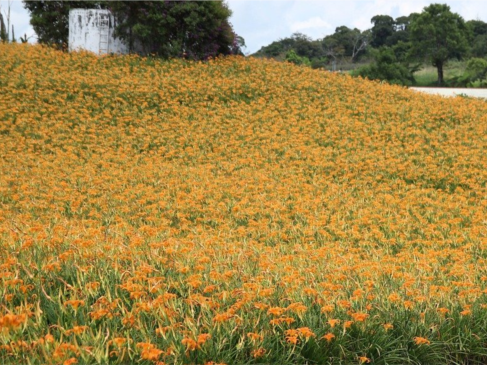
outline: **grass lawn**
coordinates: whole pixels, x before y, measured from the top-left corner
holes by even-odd
[[[426,65],[419,71],[413,74],[416,81],[416,86],[438,86],[437,83],[438,78],[437,69],[430,65]],[[444,77],[446,86],[454,86],[449,84],[464,73],[466,66],[466,62],[462,61],[452,61],[447,64],[444,71]]]

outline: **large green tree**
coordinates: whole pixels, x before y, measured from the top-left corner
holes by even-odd
[[[24,1],[24,8],[28,10],[30,14],[30,23],[37,35],[39,43],[48,44],[61,47],[68,44],[69,28],[69,13],[70,9],[81,8],[91,8],[95,9],[106,8],[107,1],[62,1],[58,0],[44,1]]]
[[[423,12],[414,18],[410,26],[410,38],[412,45],[412,53],[416,56],[428,60],[433,66],[437,68],[438,78],[438,85],[444,85],[444,67],[448,60],[455,58],[460,59],[465,55],[468,50],[468,40],[469,32],[464,20],[460,15],[451,12],[450,7],[445,4],[433,4],[424,8]]]
[[[371,43],[372,47],[377,48],[382,47],[380,46],[386,45],[387,39],[394,34],[395,30],[395,23],[393,18],[387,15],[376,15],[370,20],[373,25],[371,32]]]
[[[140,48],[143,52],[155,54],[168,58],[173,57],[186,57],[192,59],[205,59],[221,54],[229,54],[235,51],[238,46],[239,39],[233,30],[229,20],[232,12],[223,1],[111,1],[109,7],[116,17],[119,23],[116,34],[121,38],[126,40],[133,49]]]
[[[8,39],[7,28],[4,21],[3,16],[0,12],[0,41],[4,42],[8,42]]]
[[[38,36],[38,42],[61,46],[68,43],[69,27],[69,10],[76,8],[109,8],[117,18],[117,36],[127,41],[132,50],[147,54],[156,54],[163,57],[185,57],[193,59],[204,59],[220,54],[241,53],[241,48],[244,44],[244,40],[235,34],[229,21],[231,11],[223,1],[92,1],[24,1],[24,7],[30,12],[31,24]]]

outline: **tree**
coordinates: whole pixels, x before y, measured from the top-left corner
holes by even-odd
[[[29,1],[23,0],[24,8],[28,10],[30,14],[30,23],[38,37],[38,42],[55,46],[62,47],[68,43],[69,29],[69,13],[70,9],[81,8],[87,8],[100,9],[106,8],[107,1],[63,1],[59,0],[45,1]]]
[[[0,41],[3,42],[8,42],[8,37],[6,29],[7,29],[3,18],[3,16],[0,12]]]
[[[370,20],[373,25],[371,32],[371,43],[372,47],[377,48],[382,47],[380,46],[386,45],[387,38],[393,35],[395,31],[394,22],[393,18],[387,15],[376,15]]]
[[[229,21],[232,12],[223,1],[114,1],[109,3],[109,7],[118,21],[116,35],[129,43],[129,48],[134,49],[137,45],[145,53],[156,54],[165,58],[178,57],[184,57],[192,59],[205,59],[221,54],[229,54],[236,50],[238,40]]]
[[[471,58],[467,63],[466,71],[471,75],[474,80],[478,79],[482,79],[486,78],[487,74],[487,60],[479,58]]]
[[[471,48],[470,52],[471,56],[476,57],[485,57],[487,54],[487,23],[480,20],[473,20],[466,22],[466,24],[470,31],[471,36],[470,45],[471,43]]]
[[[399,16],[401,17],[397,17],[394,22],[395,29],[396,33],[398,31],[407,31],[409,27],[411,19],[410,20],[410,16]]]
[[[38,36],[38,42],[60,46],[67,44],[69,32],[69,10],[76,8],[110,9],[117,19],[118,25],[115,34],[129,43],[129,48],[146,54],[150,53],[165,57],[185,57],[193,59],[204,59],[220,54],[241,53],[241,47],[245,44],[243,39],[235,34],[228,20],[232,12],[222,1],[106,1],[96,1],[92,0],[84,1],[24,1],[24,7],[30,12],[31,24]]]
[[[394,33],[387,38],[385,44],[390,47],[397,45],[399,42],[403,42],[408,43],[410,39],[410,25],[414,17],[419,14],[415,13],[412,13],[408,16],[402,16],[395,19],[394,24]]]
[[[480,35],[474,38],[471,45],[471,56],[476,57],[486,57],[487,55],[487,34],[483,34],[485,35]]]
[[[329,35],[324,38],[322,44],[325,54],[328,58],[332,60],[332,70],[336,72],[337,63],[338,59],[344,57],[345,53],[345,48],[343,44],[341,44],[339,40],[333,35]]]
[[[411,70],[397,58],[393,49],[385,46],[377,50],[373,50],[372,54],[373,54],[375,62],[369,65],[361,67],[356,71],[355,75],[370,79],[387,81],[392,84],[407,85],[411,85],[414,80]]]
[[[438,85],[444,85],[444,66],[448,60],[454,58],[461,59],[466,53],[468,49],[468,30],[464,21],[460,15],[451,12],[449,6],[444,4],[433,4],[424,8],[422,13],[414,18],[410,26],[412,49],[412,53],[418,57],[428,60],[433,66],[437,68],[438,78]]]
[[[337,27],[333,36],[337,41],[337,42],[343,46],[344,52],[344,56],[349,57],[351,62],[354,62],[358,58],[360,54],[363,54],[369,42],[369,36],[368,32],[361,32],[358,28],[351,29],[345,26]]]
[[[470,29],[473,37],[474,38],[480,35],[484,35],[487,34],[487,23],[481,20],[471,20],[466,22],[467,27]]]
[[[286,56],[285,60],[291,63],[298,65],[312,66],[310,60],[306,57],[299,56],[294,50],[290,50],[286,55]]]
[[[340,26],[335,29],[335,33],[324,38],[322,42],[322,46],[325,52],[325,55],[333,60],[333,69],[335,69],[338,58],[349,58],[350,62],[355,62],[363,53],[364,55],[366,49],[369,44],[369,40],[370,36],[368,31],[362,32],[358,28],[351,29],[345,26]]]
[[[319,42],[314,41],[309,37],[303,34],[298,32],[299,33],[293,33],[291,37],[293,44],[292,48],[299,56],[308,58],[309,59],[314,59],[322,57],[324,54],[323,50]]]
[[[266,57],[282,59],[295,63],[299,63],[299,61],[294,62],[294,54],[300,58],[308,60],[313,68],[323,68],[328,61],[325,56],[325,50],[323,49],[321,41],[313,40],[309,37],[301,33],[293,33],[290,37],[284,38],[273,42],[267,46],[262,47],[259,51],[254,54],[254,56],[261,57]]]

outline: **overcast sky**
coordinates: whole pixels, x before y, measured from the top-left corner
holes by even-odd
[[[485,0],[473,0],[463,1],[453,0],[433,1],[415,0],[411,1],[397,0],[296,0],[226,0],[233,13],[231,20],[235,31],[245,39],[247,47],[245,53],[254,53],[262,47],[276,40],[290,36],[293,32],[301,32],[314,39],[321,38],[334,32],[335,28],[342,25],[363,30],[371,27],[370,19],[376,15],[389,15],[395,18],[415,12],[421,12],[424,7],[435,2],[448,4],[454,12],[458,13],[466,20],[479,19],[487,22],[487,5]],[[23,7],[22,0],[12,0],[11,5],[11,22],[15,27],[15,34],[17,38],[26,34],[35,40],[35,34],[29,23],[29,14]],[[9,0],[0,0],[1,11],[5,14],[8,7]]]

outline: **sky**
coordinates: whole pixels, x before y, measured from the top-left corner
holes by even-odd
[[[319,39],[334,32],[335,28],[344,25],[351,28],[357,28],[361,30],[369,29],[371,25],[370,19],[376,15],[389,15],[394,18],[407,15],[413,12],[421,12],[424,7],[432,3],[448,4],[453,12],[460,14],[466,20],[480,19],[487,22],[487,8],[485,0],[469,0],[465,1],[449,0],[426,1],[422,0],[326,0],[225,0],[233,13],[230,20],[236,33],[244,38],[247,46],[244,53],[251,54],[274,41],[287,37],[298,31],[314,39]],[[15,28],[15,34],[17,38],[26,34],[32,43],[36,41],[35,33],[29,23],[29,14],[23,7],[22,0],[0,0],[0,11],[5,15],[9,2],[11,11],[11,23]]]

